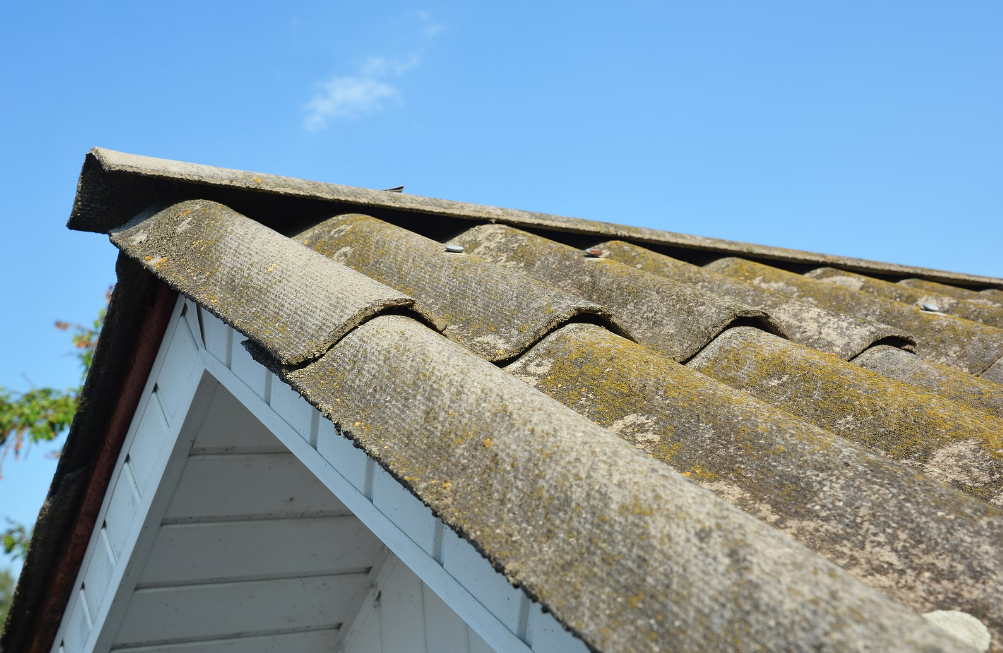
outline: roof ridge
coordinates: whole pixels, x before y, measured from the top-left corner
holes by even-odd
[[[529,228],[540,228],[594,236],[600,239],[620,238],[641,244],[668,246],[798,264],[837,266],[852,271],[876,273],[898,277],[915,277],[970,286],[1003,288],[1003,279],[795,250],[561,216],[325,183],[130,154],[96,147],[86,155],[68,225],[72,229],[105,233],[127,221],[156,197],[169,194],[181,199],[203,198],[216,200],[242,210],[252,194],[260,205],[262,196],[280,196],[310,201],[313,208],[340,206],[342,212],[371,209],[386,213],[410,213],[482,221],[494,221]]]

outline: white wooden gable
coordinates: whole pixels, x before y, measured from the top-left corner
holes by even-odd
[[[113,474],[53,650],[59,653],[109,652],[183,653],[339,651],[355,652],[583,652],[587,648],[519,590],[514,588],[468,543],[432,515],[431,511],[343,436],[320,413],[244,351],[241,335],[184,298],[178,301]]]

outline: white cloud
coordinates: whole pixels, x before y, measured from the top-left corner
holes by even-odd
[[[329,118],[352,118],[377,111],[389,100],[398,96],[400,91],[388,83],[367,76],[345,76],[333,78],[323,83],[320,92],[315,95],[306,106],[308,113],[304,124],[307,129],[314,130],[325,128]]]
[[[304,108],[308,112],[303,125],[310,130],[317,130],[326,128],[330,119],[352,119],[381,110],[390,102],[400,102],[400,91],[391,81],[420,64],[422,48],[402,59],[378,57],[369,57],[360,65],[357,74],[336,76],[318,84],[318,90]],[[445,28],[430,19],[424,12],[418,12],[418,18],[422,25],[422,35],[426,43]]]
[[[445,30],[445,26],[433,20],[427,12],[420,11],[416,13],[418,19],[422,24],[422,35],[427,39],[433,38],[441,32]]]

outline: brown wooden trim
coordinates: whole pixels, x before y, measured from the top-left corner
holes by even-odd
[[[94,529],[95,523],[126,435],[159,349],[177,298],[177,293],[161,282],[156,282],[152,307],[143,317],[125,381],[118,389],[113,411],[107,425],[104,438],[93,461],[82,502],[78,510],[74,526],[49,573],[42,603],[37,613],[30,645],[26,650],[35,653],[47,653],[51,650]]]

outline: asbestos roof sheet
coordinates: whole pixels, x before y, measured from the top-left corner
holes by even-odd
[[[254,357],[275,371],[504,573],[597,651],[702,650],[966,650],[916,614],[939,610],[964,610],[989,627],[995,651],[1003,648],[1003,349],[1001,280],[740,244],[629,227],[232,171],[95,150],[86,159],[69,226],[107,233],[129,261],[205,307],[244,334]],[[61,535],[53,525],[36,536],[43,543]],[[91,396],[115,391],[93,383]],[[937,297],[937,312],[921,308]]]

